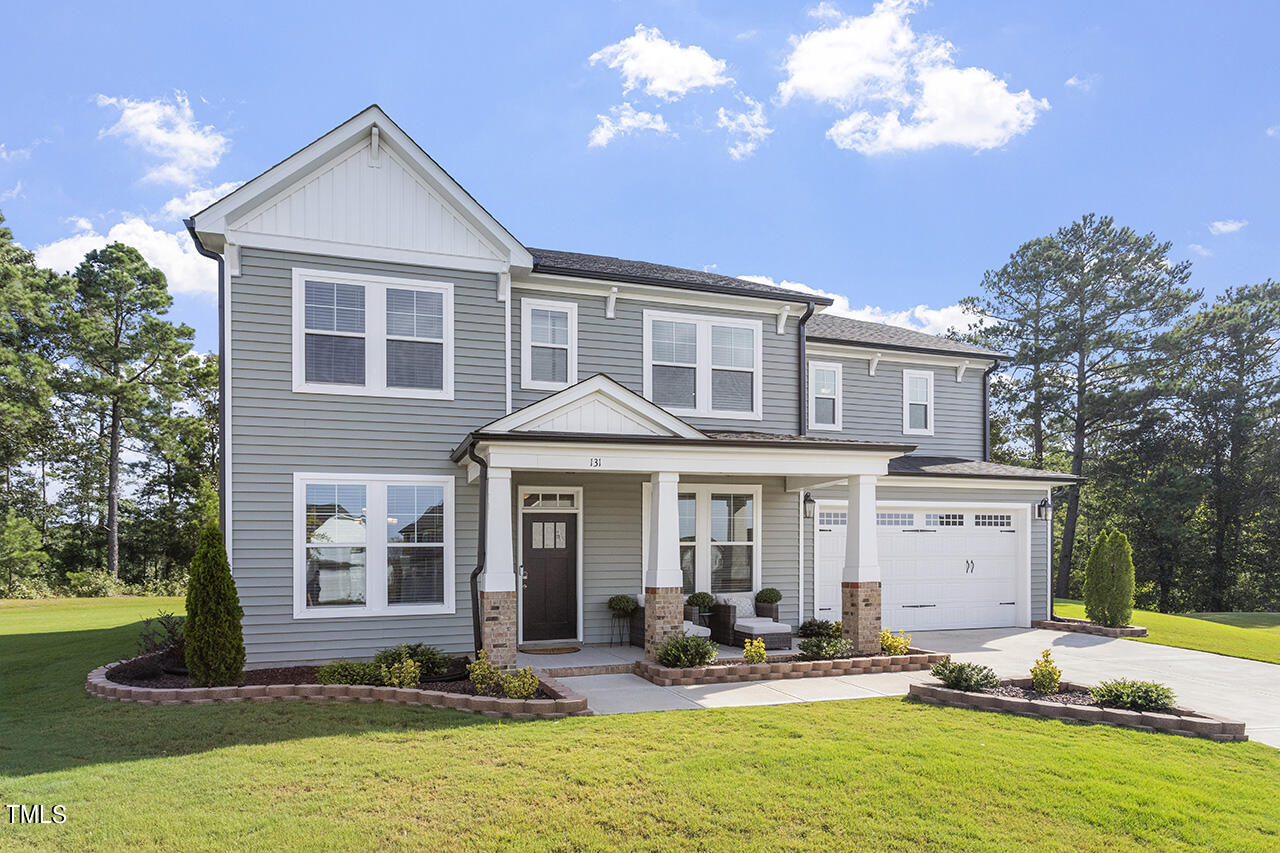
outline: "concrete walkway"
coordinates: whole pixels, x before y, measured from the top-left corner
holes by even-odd
[[[914,646],[952,654],[955,659],[984,663],[1004,678],[1025,674],[1042,649],[1050,648],[1066,679],[1088,683],[1121,677],[1164,682],[1174,690],[1181,705],[1247,723],[1249,738],[1280,748],[1280,666],[1146,643],[1045,630],[1017,629],[985,629],[918,633],[912,637]],[[588,698],[589,705],[597,714],[775,704],[905,695],[909,683],[934,680],[927,671],[688,686],[660,687],[632,674],[586,676],[561,679],[567,686]]]

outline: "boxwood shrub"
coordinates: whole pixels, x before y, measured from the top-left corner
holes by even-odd
[[[1167,711],[1174,706],[1175,696],[1172,690],[1165,685],[1157,682],[1118,679],[1099,683],[1090,690],[1094,700],[1104,707],[1141,711]]]
[[[815,636],[801,640],[798,645],[797,659],[809,661],[852,657],[852,643],[841,636]]]
[[[317,668],[316,681],[320,684],[339,684],[383,686],[382,668],[378,663],[372,662],[351,661],[346,659],[334,661]]]
[[[756,595],[755,598],[756,603],[763,604],[776,604],[780,602],[782,598],[782,593],[776,588],[769,587],[761,589]]]
[[[801,638],[820,637],[839,637],[842,633],[842,627],[840,623],[822,619],[809,619],[802,623],[797,630],[796,634]]]
[[[973,692],[998,686],[999,680],[995,672],[988,667],[973,663],[952,661],[948,659],[934,665],[931,669],[931,673],[950,689]]]
[[[695,592],[687,597],[685,602],[687,606],[695,607],[704,611],[709,610],[714,606],[715,602],[714,596],[707,592]]]
[[[718,645],[710,639],[678,633],[669,637],[661,643],[656,652],[657,661],[664,667],[678,668],[703,666],[712,663],[718,655]]]
[[[374,662],[380,666],[392,667],[405,659],[413,660],[419,667],[421,680],[429,680],[446,672],[449,664],[449,658],[434,647],[420,643],[411,643],[379,650],[374,657]]]

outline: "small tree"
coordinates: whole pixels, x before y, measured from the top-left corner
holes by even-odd
[[[192,682],[198,686],[225,686],[238,684],[242,679],[245,654],[241,624],[243,614],[226,555],[221,532],[217,524],[209,523],[202,530],[191,568],[186,599],[187,635],[185,658]]]
[[[4,516],[0,518],[0,572],[4,575],[6,597],[13,596],[15,583],[37,575],[48,560],[48,556],[41,549],[41,539],[39,531],[32,523],[16,514],[13,508],[9,508]]]
[[[1121,627],[1127,625],[1132,615],[1134,588],[1134,570],[1131,547],[1126,535],[1118,530],[1110,533],[1104,530],[1100,533],[1093,546],[1086,567],[1084,594],[1086,614],[1089,620],[1108,627]]]

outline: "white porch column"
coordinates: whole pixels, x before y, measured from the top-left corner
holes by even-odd
[[[657,649],[666,638],[683,630],[683,577],[680,566],[678,500],[679,474],[670,472],[659,472],[651,475],[650,536],[648,552],[648,564],[645,568],[645,652],[647,658],[654,659]]]
[[[874,653],[880,650],[879,635],[881,628],[881,576],[878,558],[876,515],[876,475],[855,475],[849,477],[845,558],[842,580],[842,618],[843,636],[852,642],[858,653]]]
[[[511,470],[506,468],[489,468],[487,476],[485,567],[479,579],[482,645],[492,663],[507,668],[515,664],[517,641],[517,599],[515,566],[513,558],[513,543]]]

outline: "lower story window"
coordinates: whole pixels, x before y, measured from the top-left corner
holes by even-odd
[[[340,474],[295,474],[295,617],[450,613],[454,612],[452,477],[376,476]]]
[[[750,592],[760,587],[759,537],[760,488],[756,486],[681,485],[678,495],[679,553],[683,593],[687,595],[697,591],[714,593]],[[647,565],[649,541],[650,485],[646,483],[643,490],[643,531],[642,548],[643,562]]]

